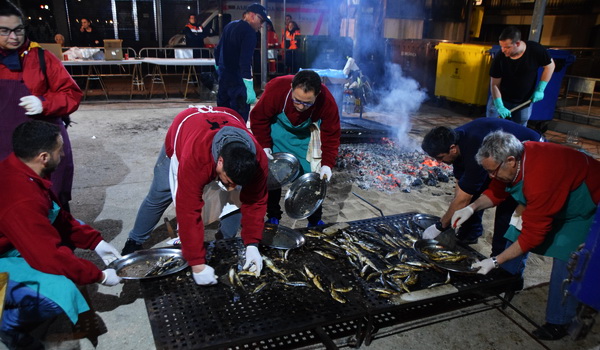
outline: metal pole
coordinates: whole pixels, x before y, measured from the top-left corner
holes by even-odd
[[[540,41],[543,22],[547,0],[536,0],[535,2],[529,36],[528,40],[538,42]]]
[[[163,34],[162,17],[161,4],[161,0],[154,0],[154,4],[155,24],[155,29],[156,33],[155,37],[157,38],[158,42],[158,47],[162,47],[163,45]]]
[[[261,45],[260,54],[261,60],[260,64],[261,70],[261,89],[265,90],[264,89],[267,82],[267,26],[266,22],[262,24],[261,41]],[[266,10],[267,6],[267,0],[261,0],[261,4]]]
[[[470,36],[471,38],[470,31],[470,27],[472,22],[471,17],[472,19],[473,1],[474,0],[467,0],[467,10],[466,25],[464,34],[464,38],[463,42],[466,43],[470,42]]]

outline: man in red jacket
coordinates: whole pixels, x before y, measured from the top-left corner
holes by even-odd
[[[192,268],[194,281],[201,286],[217,283],[213,268],[206,264],[204,244],[204,216],[210,215],[205,207],[205,201],[210,210],[221,211],[213,205],[216,200],[224,204],[233,204],[241,209],[241,236],[246,247],[245,262],[244,268],[259,274],[262,267],[262,258],[258,250],[258,244],[262,238],[267,199],[266,183],[268,174],[268,161],[259,144],[246,127],[244,121],[238,113],[228,108],[200,106],[186,109],[177,115],[167,133],[165,144],[166,155],[170,158],[170,170],[169,179],[177,216],[183,256]],[[218,188],[230,195],[223,199]],[[215,187],[217,195],[207,199],[208,192],[215,194]]]
[[[492,180],[489,186],[478,199],[468,206],[455,212],[452,218],[453,227],[458,227],[477,211],[497,205],[510,195],[524,208],[521,215],[516,213],[505,236],[512,243],[500,254],[473,264],[480,274],[486,274],[500,266],[509,272],[520,273],[524,267],[524,258],[529,251],[553,258],[553,263],[546,312],[546,323],[532,333],[540,340],[556,340],[566,336],[570,324],[575,315],[578,304],[574,296],[566,294],[566,285],[562,282],[569,276],[568,263],[571,255],[586,238],[600,199],[600,162],[581,152],[565,146],[550,143],[529,141],[522,143],[514,135],[501,131],[495,131],[486,136],[476,156],[476,160],[488,173]]]
[[[30,121],[17,126],[13,135],[14,152],[0,163],[0,257],[0,271],[10,273],[0,333],[0,338],[10,348],[25,348],[35,342],[28,332],[45,320],[64,312],[75,325],[79,314],[90,309],[76,286],[95,283],[112,286],[121,282],[114,269],[99,270],[92,262],[74,256],[73,248],[94,249],[107,265],[120,256],[114,247],[103,240],[99,232],[87,225],[83,225],[73,218],[70,213],[60,207],[57,197],[50,189],[49,175],[58,167],[63,153],[63,140],[58,126],[42,121]]]
[[[272,158],[272,152],[287,152],[296,156],[300,162],[304,173],[318,171],[322,179],[326,177],[328,182],[331,178],[340,143],[341,129],[338,108],[334,98],[315,71],[308,70],[299,71],[295,76],[285,76],[273,79],[266,85],[264,93],[250,115],[250,122],[251,130],[269,158]],[[270,223],[278,224],[282,214],[279,202],[281,198],[281,189],[269,191],[269,199],[267,214]],[[320,139],[321,162],[311,164],[307,158],[312,159],[312,153],[308,151],[311,138],[311,130],[315,130],[315,124],[321,129],[316,131]],[[323,225],[321,206],[308,218],[308,227]]]

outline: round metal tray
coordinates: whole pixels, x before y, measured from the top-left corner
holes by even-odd
[[[326,180],[321,180],[319,173],[308,173],[303,175],[293,182],[285,197],[285,210],[287,215],[293,219],[305,219],[314,213],[321,204],[326,195],[327,184]]]
[[[298,160],[293,154],[280,152],[272,155],[274,159],[270,160],[268,166],[269,170],[267,182],[268,191],[278,189],[291,182],[298,176],[300,169],[300,164]]]
[[[108,267],[116,270],[117,275],[127,280],[136,280],[156,278],[174,274],[186,268],[188,264],[183,258],[181,249],[173,248],[155,248],[157,249],[140,250],[122,257],[122,258],[112,262]],[[165,261],[170,258],[173,258],[174,263],[172,263],[173,267],[169,268],[157,275],[146,275],[159,266],[158,264]]]
[[[440,217],[426,214],[414,214],[412,218],[413,222],[418,226],[424,230],[433,225],[439,220],[440,220]]]
[[[278,249],[292,249],[301,247],[305,242],[305,237],[299,232],[285,226],[266,223],[264,227],[263,236],[261,242],[261,244]]]
[[[452,249],[436,240],[430,240],[422,239],[416,241],[413,245],[414,250],[417,252],[417,255],[429,262],[432,263],[441,268],[448,271],[469,274],[473,274],[477,272],[477,269],[472,269],[471,265],[477,260],[475,256],[461,250]],[[468,256],[466,259],[456,262],[441,262],[431,259],[431,257],[422,251],[427,249],[436,251],[443,250],[458,252]]]

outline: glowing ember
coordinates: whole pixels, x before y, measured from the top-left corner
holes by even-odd
[[[390,193],[399,191],[410,192],[411,188],[422,185],[436,186],[438,182],[448,182],[451,175],[451,167],[443,163],[438,162],[419,150],[411,150],[397,146],[391,139],[384,139],[382,144],[344,144],[340,146],[336,167],[340,169],[345,169],[351,176],[353,180],[360,188],[376,190]]]

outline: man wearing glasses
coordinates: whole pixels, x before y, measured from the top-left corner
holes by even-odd
[[[522,273],[526,256],[529,251],[553,258],[546,309],[546,323],[531,333],[541,340],[557,340],[566,336],[570,325],[576,314],[578,300],[567,292],[565,281],[569,276],[569,256],[586,240],[600,200],[600,162],[578,150],[552,143],[522,142],[509,133],[497,131],[486,136],[476,155],[476,161],[493,177],[489,187],[478,199],[468,206],[456,212],[452,218],[452,227],[458,227],[476,212],[497,205],[509,196],[525,207],[521,217],[523,223],[518,227],[513,226],[505,235],[511,243],[503,252],[471,265],[484,275],[501,266],[513,274]]]
[[[221,107],[227,107],[237,111],[247,122],[251,104],[255,103],[256,97],[253,84],[252,65],[253,56],[257,41],[256,35],[265,21],[273,25],[267,16],[265,8],[256,3],[249,6],[243,15],[243,19],[231,22],[224,28],[222,36],[214,53],[215,60],[218,67],[219,85],[217,96],[217,105]]]
[[[425,230],[423,234],[423,239],[433,239],[450,227],[452,215],[458,210],[465,207],[477,199],[488,186],[490,179],[489,174],[475,161],[475,155],[486,135],[497,130],[503,130],[514,135],[521,141],[539,141],[542,137],[533,130],[504,119],[480,118],[468,123],[453,130],[447,127],[437,127],[431,130],[424,138],[422,144],[423,150],[438,161],[453,165],[453,172],[456,179],[455,195],[449,207],[438,222]],[[504,236],[509,224],[511,216],[516,207],[516,201],[509,199],[498,206],[496,210],[492,246],[492,254],[497,255],[505,249],[506,243]],[[459,240],[467,244],[475,244],[483,232],[482,220],[483,210],[463,224],[456,233]]]
[[[272,159],[272,152],[285,152],[293,154],[299,160],[304,174],[315,170],[320,173],[321,179],[326,178],[328,182],[332,176],[332,170],[338,153],[341,131],[338,107],[333,97],[316,72],[309,70],[299,71],[295,76],[286,76],[275,78],[268,83],[262,96],[251,113],[250,120],[251,130],[269,158]],[[269,199],[267,209],[268,222],[278,224],[282,214],[279,202],[281,198],[281,189],[269,191]],[[311,125],[315,135],[320,137],[321,163],[315,162],[313,158],[314,151],[309,152],[309,143],[311,139]],[[308,219],[308,227],[323,225],[321,206]],[[318,125],[318,130],[313,124]]]

